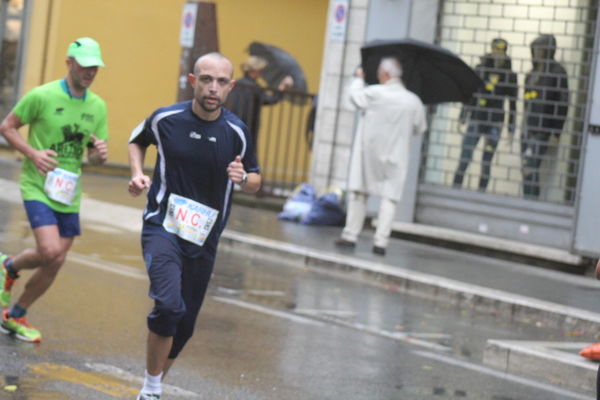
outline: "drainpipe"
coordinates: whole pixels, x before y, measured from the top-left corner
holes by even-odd
[[[348,17],[346,28],[344,34],[344,44],[342,52],[342,59],[340,65],[340,79],[338,87],[337,102],[337,111],[334,123],[334,129],[332,143],[331,155],[329,159],[329,163],[326,188],[331,185],[333,170],[333,162],[335,155],[335,145],[337,142],[338,130],[339,122],[344,80],[344,73],[346,61],[347,42],[349,26],[349,16],[352,9],[352,0],[349,0],[348,5]]]
[[[49,44],[51,32],[51,25],[53,10],[53,6],[54,0],[49,0],[47,15],[46,32],[44,40],[44,44],[42,60],[42,66],[41,73],[39,81],[39,85],[45,83],[46,79],[47,64],[49,48]]]

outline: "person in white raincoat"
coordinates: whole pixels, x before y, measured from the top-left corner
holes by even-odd
[[[349,89],[350,100],[361,112],[351,157],[348,183],[349,197],[346,224],[340,238],[335,241],[337,246],[353,248],[364,224],[368,195],[381,196],[377,227],[374,238],[373,253],[380,255],[385,255],[397,203],[402,196],[408,165],[411,136],[423,133],[427,127],[424,105],[417,95],[407,90],[401,81],[402,67],[395,58],[382,58],[377,72],[379,84],[366,87],[362,69],[358,69]]]

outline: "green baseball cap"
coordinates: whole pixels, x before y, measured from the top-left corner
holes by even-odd
[[[67,53],[67,57],[73,57],[81,66],[86,67],[98,66],[103,67],[105,66],[103,60],[102,62],[100,45],[93,38],[84,37],[76,40],[69,45]]]

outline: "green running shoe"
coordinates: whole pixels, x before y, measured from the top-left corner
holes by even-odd
[[[7,334],[14,334],[16,338],[26,342],[30,342],[37,343],[41,342],[41,335],[40,331],[36,329],[28,323],[26,317],[17,318],[9,317],[7,308],[2,313],[2,321],[0,325],[0,331]]]
[[[4,307],[8,307],[10,303],[11,297],[11,290],[14,282],[18,277],[14,278],[9,275],[7,270],[5,266],[5,262],[10,258],[7,254],[0,253],[0,306]]]

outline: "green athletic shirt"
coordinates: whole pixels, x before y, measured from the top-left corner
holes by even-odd
[[[13,112],[23,123],[30,125],[28,140],[29,145],[38,150],[51,149],[57,153],[58,167],[80,175],[83,154],[91,140],[90,135],[94,134],[98,139],[108,140],[107,112],[106,104],[99,96],[88,90],[83,98],[72,97],[65,80],[58,80],[40,86],[31,90],[14,107]],[[75,198],[70,206],[50,199],[44,191],[45,177],[40,174],[32,161],[26,158],[23,164],[20,177],[20,187],[23,200],[38,200],[48,205],[55,211],[65,213],[79,213],[82,188],[80,178],[78,182]]]

